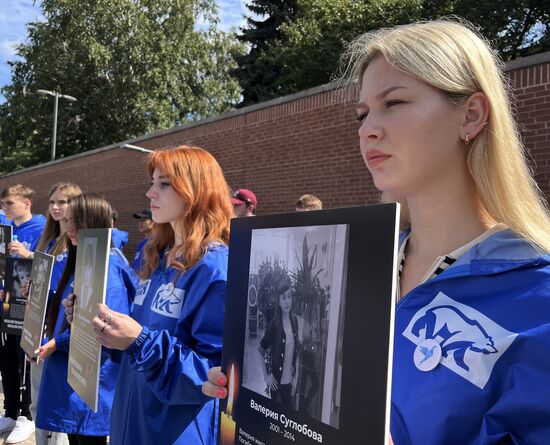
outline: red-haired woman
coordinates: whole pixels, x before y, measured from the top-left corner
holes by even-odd
[[[124,351],[111,417],[111,442],[118,444],[215,444],[215,402],[202,393],[201,385],[207,378],[208,369],[221,363],[222,337],[227,268],[229,228],[232,211],[229,189],[219,165],[209,153],[199,148],[183,146],[176,149],[155,151],[149,158],[148,169],[152,182],[148,193],[155,227],[153,237],[146,245],[144,265],[130,318],[102,305],[94,322],[99,342],[108,347]]]

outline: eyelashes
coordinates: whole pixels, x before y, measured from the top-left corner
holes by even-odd
[[[387,110],[388,109],[396,105],[406,103],[405,101],[397,99],[389,99],[384,101],[384,106]],[[366,111],[356,116],[356,120],[361,123],[368,115],[369,113],[370,112]]]
[[[361,122],[368,116],[368,112],[364,112],[364,113],[359,114],[361,115],[356,116],[356,120],[359,122]]]

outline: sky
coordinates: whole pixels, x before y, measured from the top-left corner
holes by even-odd
[[[6,62],[15,58],[15,50],[14,46],[18,43],[25,41],[26,37],[26,24],[33,21],[43,20],[40,7],[40,0],[0,0],[0,88],[10,83],[11,77],[10,68]],[[220,29],[228,30],[233,26],[238,27],[242,25],[244,20],[244,16],[247,12],[245,5],[246,0],[217,0],[219,9],[220,23]],[[4,97],[0,94],[0,103],[4,101]]]

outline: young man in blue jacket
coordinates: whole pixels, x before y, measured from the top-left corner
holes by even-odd
[[[11,431],[5,443],[17,443],[23,441],[33,433],[35,428],[29,408],[31,402],[30,391],[30,372],[29,365],[20,346],[20,335],[7,334],[5,342],[0,342],[0,371],[5,399],[4,404],[5,416],[0,416],[0,433]],[[31,210],[34,191],[30,188],[19,184],[4,189],[0,195],[0,200],[6,216],[12,222],[14,239],[8,246],[10,255],[25,258],[32,258],[45,225],[46,219],[43,215],[33,215]]]
[[[114,227],[116,222],[118,218],[118,211],[115,209],[113,209],[113,220],[112,224],[113,226],[111,234],[112,243],[114,247],[122,251],[128,242],[129,236],[128,232],[117,229],[119,228]]]
[[[152,218],[152,213],[150,209],[145,209],[140,213],[133,213],[134,218],[139,219],[139,231],[144,237],[137,246],[136,253],[132,262],[131,267],[137,274],[141,268],[143,260],[143,249],[148,240],[152,237],[154,225]]]

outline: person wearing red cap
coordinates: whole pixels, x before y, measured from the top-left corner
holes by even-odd
[[[231,200],[233,206],[235,217],[246,217],[255,216],[254,214],[257,204],[257,200],[255,194],[251,190],[245,189],[239,189],[235,191]]]

